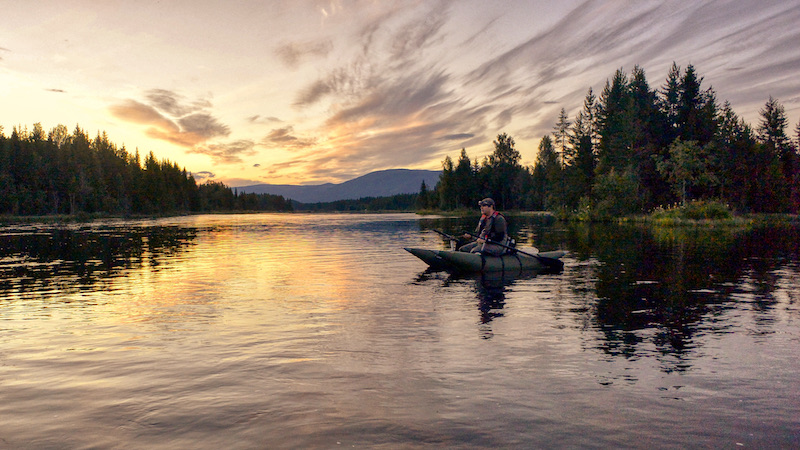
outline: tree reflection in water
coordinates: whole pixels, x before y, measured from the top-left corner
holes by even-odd
[[[751,303],[756,325],[769,329],[774,322],[775,292],[780,289],[781,268],[786,261],[798,259],[798,235],[795,227],[735,228],[703,226],[681,227],[634,226],[594,226],[574,225],[569,228],[568,245],[578,259],[593,262],[596,272],[595,293],[596,297],[595,320],[605,338],[597,345],[607,354],[638,359],[654,349],[664,371],[686,371],[689,367],[689,354],[696,351],[698,334],[726,332],[718,318],[741,301]]]
[[[195,229],[175,226],[113,227],[72,225],[68,226],[36,225],[0,230],[0,296],[7,298],[18,296],[23,298],[27,292],[35,292],[39,298],[49,292],[62,294],[71,290],[90,289],[102,280],[121,275],[132,269],[148,267],[156,272],[171,257],[189,248],[198,233]]]

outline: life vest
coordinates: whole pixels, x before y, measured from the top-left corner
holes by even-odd
[[[494,219],[498,216],[502,216],[504,220],[506,218],[499,213],[500,212],[494,211],[490,216],[482,215],[479,221],[477,230],[481,238],[487,239],[494,242],[505,243],[506,232],[496,230]],[[489,222],[487,227],[487,221]]]

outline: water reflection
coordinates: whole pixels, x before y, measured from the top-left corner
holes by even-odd
[[[473,219],[419,219],[413,215],[263,215],[194,217],[72,226],[38,226],[0,229],[0,357],[0,438],[11,448],[216,448],[247,447],[303,448],[440,446],[473,448],[634,447],[653,441],[676,447],[790,447],[797,442],[798,342],[798,234],[793,229],[673,229],[546,223],[536,218],[514,217],[515,234],[542,250],[568,249],[564,273],[517,277],[453,276],[443,272],[421,272],[425,264],[400,249],[446,245],[428,226],[453,232],[475,225]]]
[[[746,228],[621,226],[599,226],[571,225],[567,235],[568,246],[579,260],[588,261],[593,267],[595,303],[594,318],[603,338],[596,345],[609,355],[633,359],[653,354],[660,360],[664,371],[686,371],[691,367],[692,355],[696,353],[699,345],[698,337],[711,333],[729,333],[729,322],[719,319],[741,302],[748,302],[758,332],[767,332],[774,323],[773,309],[778,305],[776,295],[787,295],[791,304],[797,301],[796,290],[785,290],[787,282],[781,270],[787,260],[798,260],[798,235],[795,227],[751,229]]]
[[[728,318],[745,305],[753,325],[749,332],[755,335],[774,333],[782,308],[791,308],[796,315],[800,298],[798,287],[798,261],[800,257],[800,235],[795,225],[732,227],[699,226],[687,227],[662,227],[640,224],[609,224],[557,223],[545,216],[511,216],[511,232],[522,245],[531,245],[543,250],[568,249],[566,273],[562,276],[571,290],[570,301],[565,304],[563,313],[591,335],[586,344],[611,357],[632,360],[653,357],[657,359],[663,372],[684,372],[690,369],[706,336],[730,334],[737,331]],[[489,324],[494,319],[502,316],[508,290],[514,282],[475,280],[475,289],[482,323]],[[439,229],[457,235],[473,226],[471,218],[432,218],[420,220],[420,231]],[[438,237],[437,248],[447,248],[450,242]]]
[[[106,279],[119,276],[136,269],[147,268],[156,272],[172,258],[189,249],[198,232],[192,228],[168,226],[126,227],[95,225],[67,225],[63,226],[35,225],[33,226],[0,229],[0,298],[22,298],[29,294],[40,298],[49,294],[58,295],[77,290],[93,290],[94,286]]]
[[[470,304],[474,304],[478,312],[477,325],[482,339],[491,339],[494,335],[492,321],[504,317],[503,311],[507,301],[506,297],[507,292],[520,282],[530,282],[536,277],[548,273],[543,271],[516,271],[512,273],[504,272],[494,272],[477,274],[463,273],[453,273],[429,268],[417,275],[415,282],[421,284],[435,282],[444,287],[456,285],[465,285],[474,296],[469,299]]]

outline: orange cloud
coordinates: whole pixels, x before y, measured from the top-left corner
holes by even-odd
[[[109,108],[112,115],[119,119],[129,122],[147,126],[146,135],[153,138],[166,141],[179,146],[191,148],[212,138],[230,135],[230,129],[208,113],[197,111],[203,107],[208,106],[207,102],[195,102],[189,105],[184,105],[180,103],[181,98],[175,94],[164,90],[153,90],[146,96],[153,103],[150,105],[129,99]],[[184,114],[179,117],[169,117],[174,114]]]

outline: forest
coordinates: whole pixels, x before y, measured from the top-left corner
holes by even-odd
[[[71,134],[64,125],[58,125],[47,133],[38,122],[31,131],[15,127],[8,138],[0,128],[0,214],[17,216],[96,213],[126,215],[229,211],[292,211],[291,202],[280,196],[264,194],[240,194],[221,183],[213,182],[198,185],[191,174],[168,160],[157,160],[151,151],[142,162],[138,150],[132,153],[111,143],[105,133],[99,134],[92,140],[78,125]]]
[[[637,66],[628,74],[619,68],[597,98],[590,87],[578,114],[571,120],[563,107],[551,134],[541,138],[534,167],[523,167],[513,138],[502,132],[494,142],[494,152],[482,161],[472,161],[463,148],[457,162],[446,156],[442,164],[443,172],[435,188],[422,185],[417,201],[418,209],[455,210],[465,208],[476,209],[477,198],[494,197],[500,209],[547,210],[566,215],[580,214],[597,219],[645,213],[698,201],[716,202],[738,213],[797,213],[800,208],[800,122],[795,129],[795,141],[787,135],[788,121],[784,107],[771,96],[760,112],[760,124],[754,129],[738,117],[728,101],[720,105],[712,88],[703,88],[702,79],[691,64],[682,70],[674,62],[661,89],[651,89],[643,69]]]

